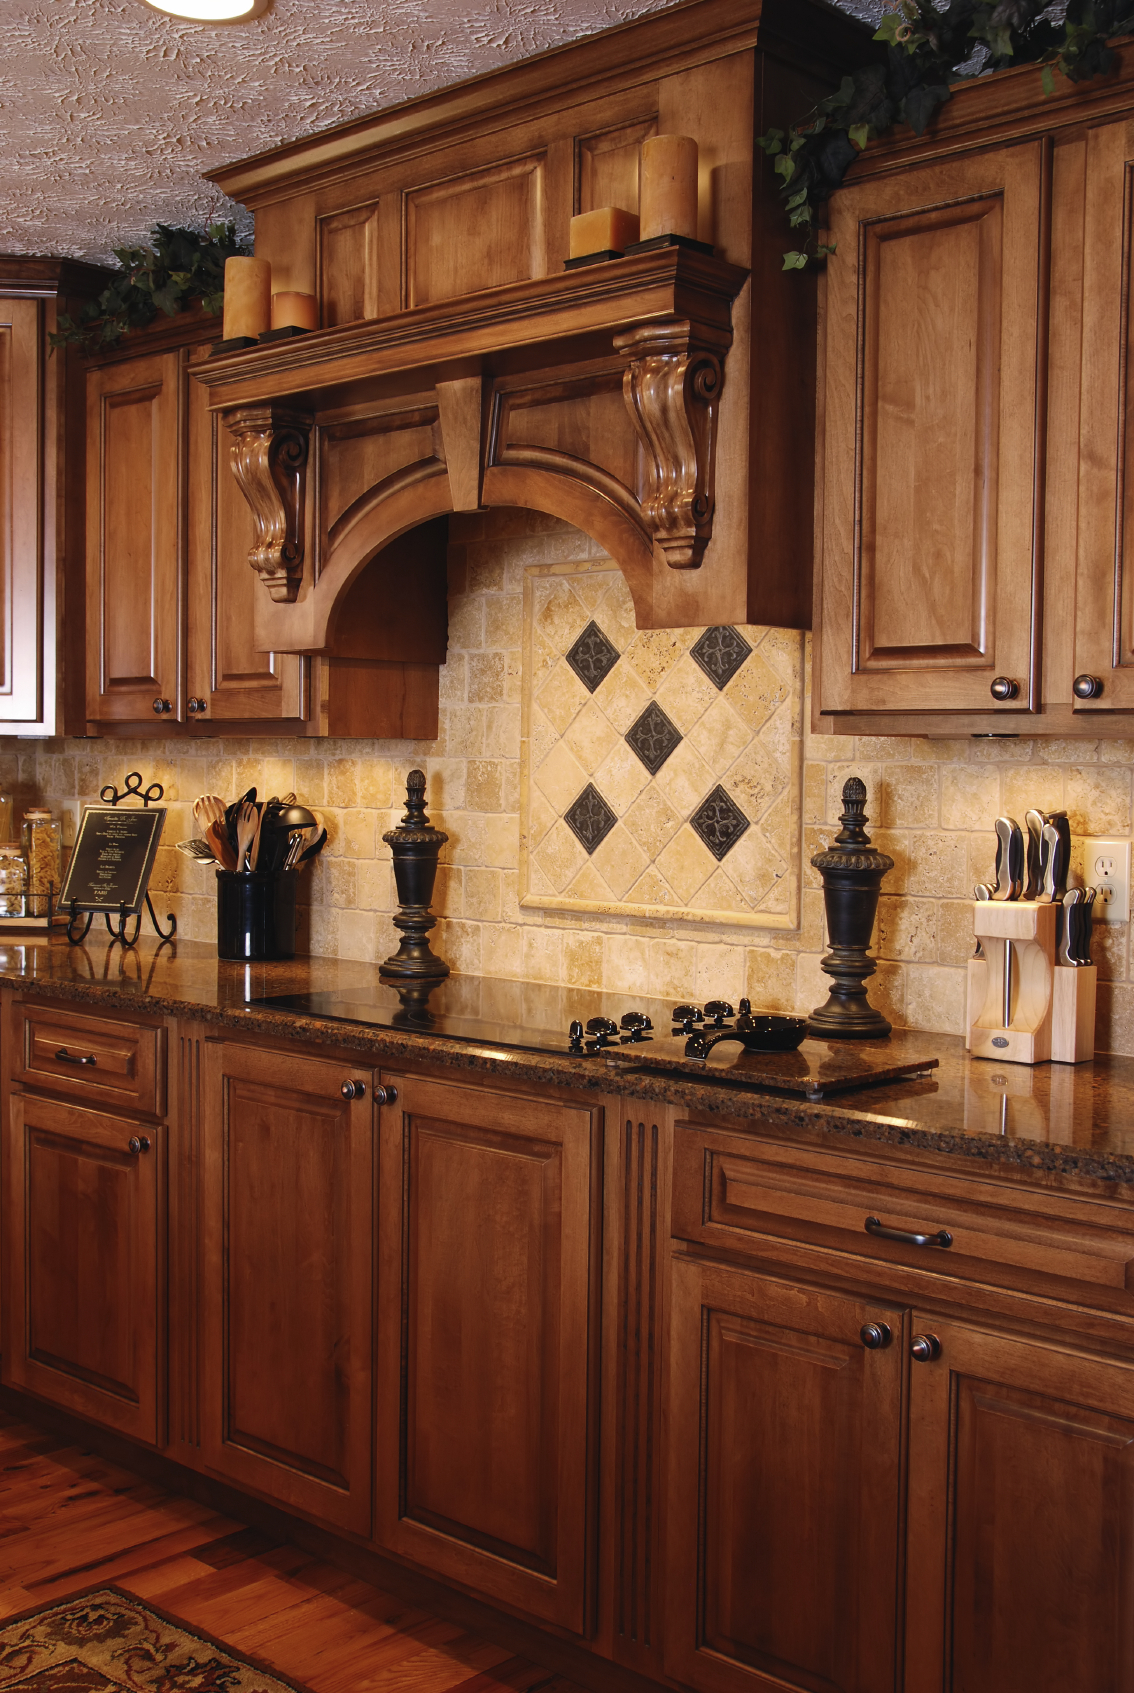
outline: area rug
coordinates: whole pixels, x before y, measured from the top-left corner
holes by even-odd
[[[207,1635],[116,1588],[103,1586],[0,1622],[0,1693],[118,1693],[273,1693],[306,1693],[301,1688]]]

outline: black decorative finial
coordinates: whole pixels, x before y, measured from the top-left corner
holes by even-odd
[[[441,979],[449,974],[449,966],[431,951],[427,933],[437,920],[430,908],[436,876],[440,849],[448,840],[447,834],[431,825],[425,810],[425,774],[416,768],[407,777],[406,810],[398,827],[382,836],[391,847],[400,912],[392,920],[403,936],[397,952],[380,965],[380,975],[398,980],[424,981]]]
[[[828,937],[832,948],[820,963],[834,983],[828,1001],[810,1015],[808,1034],[830,1038],[879,1038],[890,1034],[892,1025],[867,1002],[865,982],[876,966],[868,954],[883,876],[894,866],[889,855],[874,850],[865,829],[867,788],[860,778],[852,775],[843,786],[842,828],[829,849],[812,856],[811,863],[822,875]]]

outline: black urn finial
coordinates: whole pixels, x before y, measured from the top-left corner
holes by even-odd
[[[400,824],[381,838],[391,846],[399,908],[393,922],[403,935],[397,952],[380,965],[380,976],[401,980],[439,980],[449,974],[449,966],[431,951],[427,933],[437,920],[430,909],[441,847],[449,840],[447,834],[431,825],[425,810],[425,774],[415,768],[407,777],[406,809]]]
[[[842,828],[829,849],[812,856],[811,863],[822,875],[830,952],[820,962],[834,983],[827,1002],[810,1014],[808,1034],[828,1038],[878,1038],[891,1034],[891,1023],[867,1002],[865,982],[876,966],[868,954],[883,877],[895,864],[890,855],[874,850],[864,826],[867,791],[862,779],[852,775],[843,786]]]

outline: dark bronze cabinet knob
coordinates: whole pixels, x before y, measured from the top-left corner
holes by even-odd
[[[1073,694],[1080,699],[1092,699],[1100,697],[1105,689],[1101,678],[1084,673],[1075,677],[1073,684]]]
[[[150,1139],[144,1136],[133,1136],[128,1142],[128,1151],[132,1154],[136,1155],[150,1151],[151,1144]]]
[[[864,1347],[870,1350],[882,1349],[888,1346],[892,1339],[892,1332],[888,1324],[872,1322],[864,1325],[860,1331],[860,1338]]]
[[[366,1093],[366,1084],[360,1080],[348,1079],[343,1082],[340,1089],[343,1099],[351,1100],[364,1097]]]
[[[206,713],[208,704],[207,700],[201,697],[191,696],[187,703],[188,712],[193,715]]]
[[[373,1096],[378,1105],[382,1106],[396,1103],[398,1096],[397,1089],[392,1085],[380,1085],[375,1087]]]
[[[932,1334],[923,1334],[914,1337],[911,1346],[911,1356],[915,1361],[924,1362],[934,1361],[940,1357],[942,1349],[939,1338]]]
[[[153,700],[153,710],[155,714],[160,715],[172,712],[172,706],[170,701],[160,697]]]
[[[993,698],[998,701],[1016,700],[1020,692],[1020,687],[1018,682],[1011,678],[1002,676],[997,676],[990,685],[990,691]]]

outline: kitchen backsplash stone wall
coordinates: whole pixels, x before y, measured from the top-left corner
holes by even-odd
[[[872,996],[898,1026],[962,1033],[973,883],[991,875],[995,816],[1066,805],[1074,835],[1130,834],[1134,741],[974,740],[815,736],[809,733],[808,644],[795,635],[749,628],[711,638],[691,657],[704,631],[635,632],[622,579],[588,538],[542,515],[512,511],[452,520],[450,655],[441,677],[441,726],[437,743],[289,739],[0,741],[0,782],[23,805],[96,800],[99,788],[135,768],[165,784],[171,809],[153,886],[187,938],[215,940],[213,875],[171,848],[193,832],[190,804],[197,793],[295,792],[325,817],[328,849],[304,878],[304,943],[312,952],[378,962],[395,949],[393,882],[382,834],[400,818],[406,772],[418,763],[427,771],[430,816],[450,834],[438,883],[436,949],[459,971],[608,989],[626,995],[751,998],[761,1008],[808,1010],[824,999],[822,894],[807,860],[837,832],[842,783],[854,772],[866,780],[872,836],[895,860],[880,906]],[[1096,925],[1094,956],[1100,967],[1099,1049],[1134,1054],[1134,994],[1127,925]],[[605,811],[588,800],[565,821],[587,786],[597,791]],[[615,656],[592,638],[568,660],[592,623]]]

